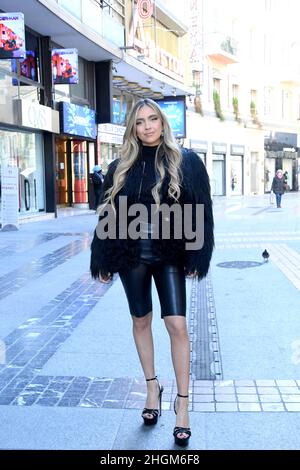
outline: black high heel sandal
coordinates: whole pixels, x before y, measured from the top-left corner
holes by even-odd
[[[175,426],[174,428],[173,435],[175,440],[175,444],[181,446],[187,446],[190,438],[191,436],[191,432],[190,428]],[[187,395],[183,395],[177,394],[177,395],[174,401],[174,411],[175,415],[177,415],[176,404],[177,397],[186,398],[190,397]],[[180,435],[182,433],[187,434],[187,436],[182,438],[178,437],[179,433]]]
[[[159,388],[159,396],[158,394],[159,402],[159,409],[154,409],[144,408],[142,412],[142,416],[145,425],[153,425],[157,423],[158,417],[159,416],[161,416],[162,392],[163,394],[164,387],[160,385],[158,381],[157,376],[154,376],[156,377],[150,379],[146,379],[147,382],[154,380],[156,380]],[[145,414],[149,414],[153,417],[151,418],[144,416]]]

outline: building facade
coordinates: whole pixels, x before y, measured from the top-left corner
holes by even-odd
[[[0,0],[0,11],[5,12],[20,12],[24,15],[26,34],[26,57],[31,54],[31,68],[19,60],[13,65],[14,59],[0,60],[0,131],[1,167],[14,166],[18,167],[20,192],[19,213],[21,218],[46,213],[56,214],[57,208],[64,206],[93,207],[93,199],[89,176],[95,164],[102,164],[105,173],[107,166],[117,155],[122,140],[127,114],[137,99],[147,96],[155,99],[170,96],[190,94],[182,58],[183,52],[182,39],[187,33],[188,27],[165,7],[163,1],[149,2],[152,9],[147,18],[140,17],[139,1],[111,0],[78,0],[71,2],[64,0]],[[52,67],[51,51],[76,47],[78,54],[78,83],[71,84],[56,80],[61,64],[57,63]]]
[[[189,24],[191,74],[191,82],[195,89],[195,95],[189,99],[188,112],[189,145],[205,156],[207,167],[211,177],[213,195],[221,195],[262,194],[269,191],[275,171],[280,168],[287,172],[289,190],[299,190],[299,156],[298,152],[299,132],[299,88],[300,68],[299,59],[295,60],[300,46],[297,36],[296,20],[299,6],[294,0],[283,2],[279,0],[260,0],[240,2],[236,0],[221,2],[214,0],[190,0],[190,20]]]

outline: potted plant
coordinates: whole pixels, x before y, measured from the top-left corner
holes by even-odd
[[[257,115],[256,104],[254,101],[251,101],[250,104],[250,112],[252,120],[252,122],[258,126],[260,128],[262,127]]]
[[[241,119],[239,115],[239,106],[238,99],[237,97],[233,97],[232,101],[235,118],[235,119],[239,124],[241,121]]]
[[[225,119],[221,109],[220,97],[218,92],[215,90],[214,89],[213,96],[214,104],[216,116],[222,121],[226,120]]]

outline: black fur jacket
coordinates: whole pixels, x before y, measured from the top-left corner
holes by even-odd
[[[153,253],[159,256],[162,262],[175,262],[185,267],[186,273],[197,272],[199,279],[205,277],[208,271],[214,245],[212,202],[210,192],[209,178],[205,167],[198,155],[190,150],[182,149],[183,155],[181,169],[182,176],[181,187],[181,193],[179,201],[181,205],[186,204],[204,204],[204,243],[201,249],[195,250],[186,250],[185,246],[186,240],[184,236],[180,239],[173,238],[153,240]],[[91,246],[91,256],[90,269],[93,277],[98,278],[99,274],[104,275],[136,267],[139,263],[139,242],[130,238],[124,239],[99,239],[95,230],[94,236]],[[125,184],[115,199],[116,209],[118,215],[118,195],[127,195],[128,207],[139,201],[139,189],[143,175],[142,162],[138,159],[127,175]],[[102,186],[102,199],[106,190],[112,186],[114,172],[118,164],[119,158],[110,164]],[[160,195],[161,203],[167,203],[170,207],[175,201],[169,198],[168,193],[169,179],[167,175],[163,182]]]

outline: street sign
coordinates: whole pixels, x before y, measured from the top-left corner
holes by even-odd
[[[146,19],[150,18],[152,15],[153,9],[153,5],[152,0],[138,0],[137,9],[138,7],[138,13],[141,19],[145,20]]]
[[[1,175],[1,189],[2,193],[1,202],[2,226],[2,231],[18,230],[19,226],[18,220],[19,208],[19,202],[18,167],[12,167],[8,166],[2,168]]]

